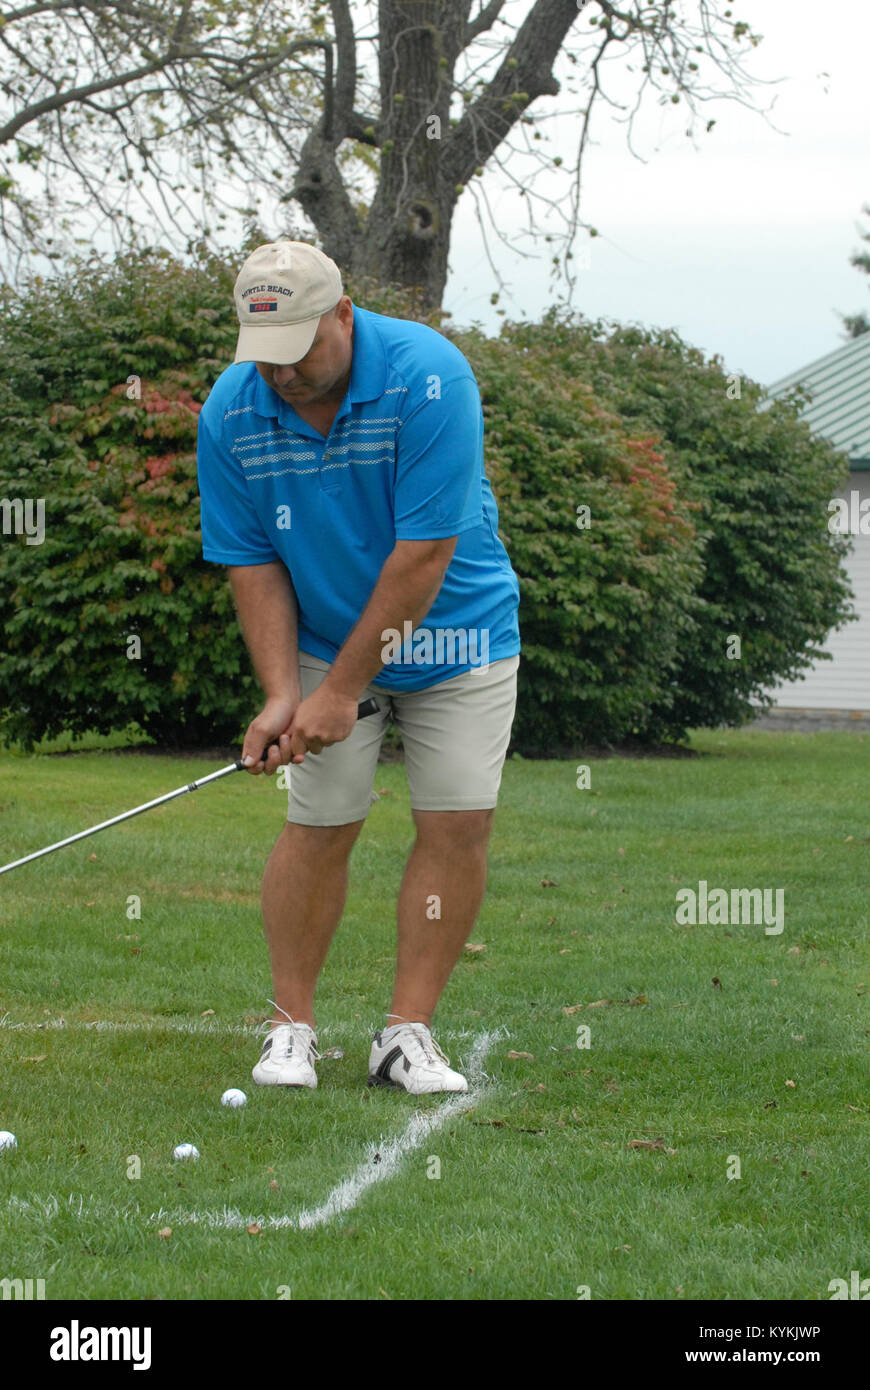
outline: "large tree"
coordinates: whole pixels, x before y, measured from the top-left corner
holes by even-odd
[[[581,170],[594,110],[602,101],[622,114],[629,135],[645,100],[685,105],[688,137],[716,123],[697,119],[701,105],[720,96],[751,106],[752,79],[741,60],[760,40],[721,0],[628,0],[387,0],[351,8],[349,0],[121,0],[111,3],[38,0],[0,9],[0,230],[12,251],[62,255],[70,240],[86,241],[107,221],[120,240],[217,241],[232,212],[289,231],[294,213],[279,204],[297,204],[335,260],[357,275],[422,287],[425,305],[438,305],[444,288],[453,212],[466,189],[475,198],[481,227],[499,235],[482,175],[498,168],[498,180],[514,184],[526,206],[526,235],[552,241],[569,283],[571,247],[579,227],[589,226],[580,209]],[[574,111],[577,134],[572,151],[547,149],[546,119]]]

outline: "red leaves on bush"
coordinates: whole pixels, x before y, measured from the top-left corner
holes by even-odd
[[[148,415],[172,413],[179,407],[192,413],[198,415],[202,405],[195,400],[189,391],[184,388],[178,389],[176,395],[172,397],[164,395],[155,387],[147,390],[142,396],[141,405]]]
[[[152,456],[143,461],[143,466],[151,478],[153,479],[165,476],[174,472],[175,462],[175,456],[171,455],[158,456]]]

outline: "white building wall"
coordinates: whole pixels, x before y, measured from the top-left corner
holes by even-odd
[[[828,636],[823,649],[832,653],[833,661],[818,661],[804,673],[804,679],[785,683],[773,690],[777,709],[870,710],[870,534],[851,534],[852,550],[844,563],[854,595],[853,606],[860,618]],[[850,503],[852,492],[858,493],[859,504],[870,499],[870,470],[851,472],[849,483],[841,495]],[[870,500],[862,524],[870,531]]]

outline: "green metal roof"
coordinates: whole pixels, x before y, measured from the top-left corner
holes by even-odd
[[[848,454],[853,469],[870,469],[870,331],[848,342],[844,346],[779,380],[767,388],[767,396],[773,399],[780,397],[791,387],[800,383],[812,393],[812,401],[802,410],[802,417],[811,428]]]

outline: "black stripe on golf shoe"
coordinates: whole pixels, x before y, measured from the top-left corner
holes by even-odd
[[[396,1086],[398,1084],[389,1077],[389,1071],[393,1064],[399,1057],[404,1055],[400,1046],[396,1046],[384,1057],[374,1073],[370,1074],[366,1085]]]

